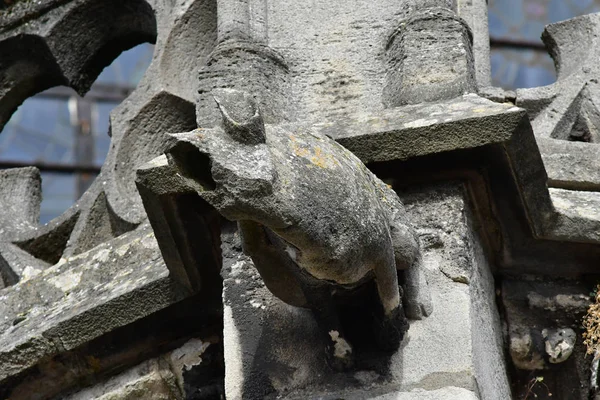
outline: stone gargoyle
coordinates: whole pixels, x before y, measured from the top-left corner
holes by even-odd
[[[280,299],[291,305],[310,308],[326,338],[328,359],[335,368],[343,369],[353,363],[353,347],[346,338],[336,311],[334,298],[341,293],[349,292],[374,279],[381,307],[380,329],[385,339],[381,346],[396,349],[408,328],[396,270],[405,270],[404,301],[408,317],[420,319],[432,311],[427,285],[420,267],[420,251],[417,237],[410,225],[404,208],[395,192],[370,172],[360,160],[349,151],[328,137],[311,132],[309,128],[296,129],[264,124],[257,104],[248,93],[227,89],[212,92],[223,118],[222,125],[213,129],[198,129],[193,132],[173,135],[176,143],[167,153],[168,161],[197,193],[227,219],[238,222],[244,252],[250,256],[269,290]]]

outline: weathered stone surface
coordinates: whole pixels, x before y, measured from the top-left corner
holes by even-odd
[[[485,98],[495,102],[500,103],[510,102],[510,97],[511,91],[505,90],[506,89],[490,86],[486,86],[484,87],[480,87],[478,91],[478,95]],[[514,96],[511,101],[514,103]]]
[[[522,396],[527,390],[528,382],[532,379],[531,371],[535,371],[535,375],[542,378],[545,386],[536,389],[535,393],[551,392],[556,398],[587,399],[590,381],[590,366],[582,341],[577,338],[581,333],[581,320],[587,309],[592,283],[577,281],[554,281],[531,278],[519,280],[505,278],[502,283],[502,301],[507,328],[511,361],[515,368],[511,374],[515,396]]]
[[[112,145],[100,176],[75,205],[45,226],[37,226],[39,210],[31,209],[24,228],[10,234],[10,241],[1,243],[0,266],[6,284],[22,283],[2,292],[3,303],[0,317],[5,325],[0,340],[3,355],[2,394],[12,390],[14,398],[33,396],[51,396],[97,374],[112,371],[118,363],[139,363],[141,355],[93,355],[92,361],[86,357],[94,351],[85,348],[90,343],[113,335],[115,343],[126,343],[132,336],[127,329],[191,293],[173,285],[153,238],[143,240],[147,227],[124,237],[146,219],[133,179],[136,167],[162,152],[163,132],[193,129],[195,125],[194,99],[198,65],[202,65],[214,47],[217,35],[216,1],[189,1],[173,3],[135,1],[131,2],[57,1],[38,3],[23,1],[0,12],[3,21],[0,36],[0,125],[4,124],[12,112],[26,97],[54,85],[69,85],[84,94],[100,71],[122,51],[136,44],[148,41],[157,43],[154,60],[138,87],[111,115]],[[3,207],[27,207],[38,202],[39,195],[21,193],[19,200],[6,198]],[[139,341],[129,345],[143,355],[147,350],[140,346],[145,336],[138,335]],[[176,325],[171,331],[182,336],[187,332]],[[152,331],[159,335],[157,325],[152,325]],[[215,309],[212,301],[205,309]],[[63,292],[58,286],[70,289]]]
[[[314,126],[319,132],[335,139],[355,154],[365,163],[380,161],[401,160],[453,150],[475,148],[489,144],[507,141],[514,134],[520,122],[526,115],[523,110],[508,104],[498,104],[474,95],[466,95],[455,99],[422,106],[408,106],[386,110],[376,113],[359,113],[340,120],[318,123]]]
[[[479,89],[491,85],[490,45],[489,40],[488,17],[487,0],[456,0],[458,15],[467,22],[473,34],[473,52],[475,68],[475,75]]]
[[[51,265],[32,256],[28,253],[13,244],[5,242],[3,243],[0,242],[0,275],[4,284],[0,286],[4,287],[16,284],[20,279],[28,279],[40,273]]]
[[[417,224],[422,239],[429,241],[434,234],[438,236],[438,243],[435,247],[424,246],[424,261],[433,296],[434,311],[426,320],[412,321],[405,342],[394,356],[357,354],[357,370],[345,374],[332,372],[326,364],[323,352],[314,351],[322,347],[322,340],[310,313],[285,305],[269,293],[248,258],[242,255],[238,237],[230,236],[224,240],[224,274],[226,391],[228,398],[261,398],[270,393],[289,394],[290,398],[328,397],[328,393],[336,393],[342,388],[348,388],[349,399],[353,390],[360,390],[361,385],[369,385],[371,393],[390,391],[395,387],[434,390],[452,385],[482,392],[482,399],[506,399],[510,395],[503,364],[501,330],[494,304],[493,281],[480,248],[466,223],[465,204],[460,189],[444,187],[436,190],[423,190],[403,197],[409,213]],[[441,272],[442,265],[458,261],[446,256],[460,251],[464,255],[468,253],[466,266],[470,284],[454,282]]]
[[[439,323],[439,335],[431,334],[428,329],[435,329],[433,325],[429,328],[425,325],[426,321],[414,321],[408,336],[417,339],[405,346],[404,351],[412,345],[414,368],[408,367],[406,355],[402,355],[403,374],[422,377],[419,386],[429,390],[437,387],[454,373],[455,378],[447,380],[446,386],[456,386],[461,376],[459,365],[463,365],[465,375],[472,374],[476,383],[476,390],[483,399],[502,399],[510,397],[510,391],[506,377],[501,322],[497,313],[493,279],[490,265],[477,233],[473,229],[473,217],[461,185],[448,185],[424,188],[401,196],[411,217],[415,222],[422,241],[437,236],[439,243],[425,250],[429,272],[437,272],[438,303],[434,302],[435,308],[440,303],[445,303],[446,316],[437,316]],[[451,342],[465,344],[459,349],[446,348],[438,349],[438,355],[431,354],[431,359],[435,360],[430,367],[442,369],[448,358],[457,361],[454,365],[448,362],[446,375],[432,373],[418,367],[423,364],[417,349],[421,347],[424,355],[434,349],[428,338],[443,337]],[[447,271],[453,264],[466,275],[468,285],[449,282],[441,277],[449,278]],[[446,303],[452,292],[460,298],[467,297],[468,305],[457,299],[456,304],[465,304],[469,318],[465,321],[465,311]],[[457,333],[457,338],[453,340],[447,336],[454,330],[467,329],[470,333],[470,341],[462,342],[465,337]],[[420,334],[412,329],[421,325],[425,331]],[[458,287],[465,290],[458,296]],[[447,353],[450,357],[438,356]]]
[[[575,190],[596,191],[600,191],[600,146],[596,145],[590,145],[586,143],[551,139],[539,137],[537,141],[549,178],[548,185],[551,187]]]
[[[386,48],[388,67],[382,101],[388,107],[454,98],[464,94],[476,92],[475,69],[472,48],[472,33],[468,25],[450,8],[440,6],[440,2],[431,2],[431,6],[421,3],[417,9],[400,22],[395,32],[390,36]]]
[[[581,225],[571,223],[557,214],[546,188],[546,172],[542,165],[537,146],[527,125],[523,125],[525,116],[522,110],[509,104],[497,104],[473,95],[468,95],[463,98],[419,108],[411,106],[387,110],[375,116],[362,115],[337,123],[317,124],[313,129],[332,137],[355,153],[363,162],[386,161],[393,159],[409,159],[427,155],[443,153],[452,149],[470,149],[488,145],[499,144],[505,147],[514,172],[514,178],[521,191],[532,228],[539,237],[552,239],[597,242],[595,235],[596,218],[591,211],[579,213],[580,222],[589,228],[579,230],[580,234],[570,234]],[[574,202],[579,194],[574,193]],[[467,123],[472,117],[475,121]],[[592,149],[585,154],[596,151]],[[557,206],[559,213],[562,208]],[[589,197],[595,196],[582,194]]]
[[[4,205],[0,213],[0,235],[7,240],[13,239],[19,232],[36,227],[39,223],[39,218],[41,198],[41,180],[39,172],[36,168],[24,168],[4,170],[0,171],[0,202]]]
[[[451,387],[430,391],[414,390],[410,392],[387,394],[382,396],[374,397],[373,400],[438,400],[442,399],[447,400],[478,400],[479,398],[473,391],[469,391],[461,388]]]
[[[558,329],[546,329],[542,330],[542,336],[545,341],[545,351],[549,358],[548,361],[553,364],[558,364],[566,361],[570,357],[573,352],[577,338],[576,332],[569,328],[562,328]]]
[[[93,252],[84,253],[78,256],[63,260],[54,266],[1,292],[0,321],[1,330],[0,343],[0,378],[3,382],[48,358],[60,353],[71,350],[104,334],[148,315],[176,302],[182,295],[171,282],[152,232],[144,228],[102,245]],[[5,393],[10,393],[11,385],[4,384]]]
[[[4,123],[17,106],[28,96],[54,85],[67,84],[84,94],[101,70],[126,48],[145,41],[157,42],[154,60],[136,90],[113,113],[111,123],[112,145],[101,174],[89,190],[74,207],[48,225],[22,233],[18,239],[19,246],[46,262],[56,263],[64,253],[68,256],[76,255],[135,228],[145,217],[133,180],[135,168],[162,152],[163,132],[189,130],[195,127],[194,101],[197,64],[202,65],[216,44],[217,31],[216,2],[189,0],[170,5],[139,0],[126,6],[120,2],[66,1],[49,2],[36,6],[21,1],[8,8],[0,40],[0,123]],[[81,32],[80,26],[86,26],[85,32]]]
[[[334,400],[342,398],[346,400],[478,400],[480,399],[475,392],[461,388],[449,386],[444,388],[429,391],[422,389],[414,389],[410,391],[395,391],[380,395],[379,391],[373,389],[353,390],[334,392],[328,392],[316,394],[314,398],[325,400]],[[307,397],[299,397],[292,395],[283,397],[286,400],[297,400],[304,399]]]
[[[171,370],[174,373],[180,392],[184,394],[185,399],[190,399],[207,400],[219,398],[223,398],[224,394],[223,379],[224,375],[223,352],[220,335],[219,337],[210,337],[203,340],[196,338],[191,339],[182,346],[168,354],[167,357]]]
[[[598,81],[599,71],[595,59],[599,48],[597,31],[600,25],[600,14],[593,14],[575,18],[547,26],[542,36],[555,63],[558,74],[557,82],[546,87],[517,90],[517,104],[529,110],[533,126],[548,173],[550,186],[564,189],[594,191],[599,191],[598,161],[599,157],[598,146],[588,144],[599,142],[600,117],[598,93]],[[597,241],[597,218],[592,194],[561,191],[552,191],[553,201],[559,212],[556,225],[551,236],[563,240],[567,237],[577,238],[582,241]]]
[[[181,287],[191,291],[201,290],[212,293],[212,297],[220,301],[221,294],[220,222],[218,213],[198,196],[193,187],[189,186],[183,177],[177,174],[175,168],[169,165],[166,156],[162,155],[143,166],[137,172],[137,184],[151,223],[156,235],[163,257],[166,261],[172,277]],[[196,243],[202,243],[201,247]]]
[[[41,181],[39,171],[35,168],[21,168],[0,171],[0,204],[4,205],[0,211],[0,289],[15,284],[21,279],[27,278],[40,273],[50,265],[36,258],[10,242],[16,239],[25,232],[36,228],[39,223],[39,219],[41,196]]]
[[[225,332],[263,330],[261,337],[226,336],[230,385],[241,384],[231,377],[260,365],[270,376],[253,375],[240,390],[282,390],[307,381],[324,398],[489,398],[509,399],[504,371],[489,260],[501,281],[508,274],[534,273],[549,277],[597,274],[599,217],[597,146],[600,122],[597,75],[598,14],[551,25],[544,34],[559,70],[559,82],[544,88],[504,91],[486,88],[480,95],[501,102],[515,102],[528,111],[539,146],[538,151],[523,111],[508,104],[492,104],[474,96],[384,111],[382,96],[389,67],[385,43],[400,22],[412,18],[403,38],[419,36],[418,26],[449,43],[462,42],[446,53],[438,50],[443,41],[392,43],[401,54],[410,54],[402,78],[424,77],[418,88],[452,60],[465,80],[415,91],[409,102],[450,97],[490,83],[485,0],[381,0],[290,2],[286,0],[78,1],[52,0],[37,2],[18,0],[10,6],[0,2],[0,126],[26,97],[53,85],[69,85],[83,94],[98,74],[120,51],[143,41],[157,42],[153,61],[137,89],[111,115],[112,146],[100,177],[75,206],[46,226],[37,226],[36,178],[31,170],[21,176],[30,184],[18,187],[15,180],[0,178],[3,208],[0,243],[2,285],[0,313],[0,347],[4,352],[1,398],[14,387],[13,399],[60,395],[69,387],[98,380],[158,355],[146,353],[163,345],[177,347],[191,337],[186,327],[198,323],[194,313],[176,317],[156,311],[193,292],[205,293],[211,301],[181,305],[185,309],[213,309],[221,291],[218,219],[210,210],[184,182],[172,176],[164,159],[138,174],[153,190],[145,207],[153,210],[152,222],[172,276],[168,277],[157,248],[142,249],[140,238],[146,216],[133,181],[136,168],[164,152],[168,133],[190,130],[213,119],[217,110],[207,92],[217,86],[247,89],[264,104],[268,122],[301,121],[291,128],[329,134],[382,174],[401,185],[459,178],[466,181],[473,208],[439,200],[438,194],[418,188],[415,202],[430,278],[434,276],[436,308],[431,320],[413,322],[404,356],[395,355],[392,363],[417,367],[396,371],[392,378],[416,387],[386,387],[388,375],[372,368],[350,376],[330,373],[319,351],[322,345],[305,337],[316,329],[311,315],[270,298],[248,260],[234,268],[239,247],[226,258],[226,321],[233,322]],[[514,313],[523,317],[523,349],[539,351],[545,380],[555,398],[588,399],[589,365],[577,340],[568,359],[559,332],[577,331],[579,323],[565,317],[581,314],[589,287],[564,293],[533,285],[517,306],[506,299],[509,328],[516,325]],[[202,350],[207,340],[198,338],[174,352],[169,371],[151,362],[79,397],[167,397],[175,375],[178,391],[189,396],[221,396],[217,388],[194,392],[206,382],[198,377],[223,373],[196,363],[217,345]],[[132,337],[138,338],[126,357],[95,357]],[[131,253],[96,263],[112,245],[130,246]],[[530,383],[530,372],[512,374],[517,398]],[[254,349],[265,350],[266,363],[253,365]],[[473,34],[473,58],[467,50],[469,27]],[[464,212],[473,226],[468,228],[457,216]],[[149,340],[163,328],[175,333]],[[425,10],[441,19],[417,18]],[[182,309],[172,305],[166,312],[177,315]],[[173,281],[186,284],[174,293]],[[155,318],[153,325],[140,323],[147,318]],[[419,47],[437,50],[418,54]],[[251,303],[236,302],[244,294]],[[239,348],[253,350],[240,357]],[[556,288],[570,285],[556,280]]]
[[[383,312],[376,335],[382,343],[387,334],[395,348],[406,328],[405,313],[414,318],[422,318],[431,313],[431,303],[428,297],[426,280],[421,277],[419,247],[401,202],[393,191],[371,173],[354,155],[331,139],[313,132],[309,134],[297,129],[274,128],[266,129],[258,106],[249,93],[228,89],[213,92],[223,118],[222,126],[211,130],[203,129],[174,136],[174,144],[167,152],[167,157],[177,173],[208,203],[227,219],[238,222],[243,239],[244,250],[253,260],[269,290],[288,304],[310,308],[314,312],[323,332],[332,336],[328,347],[332,363],[352,363],[352,348],[338,320],[336,306],[344,296],[354,297],[359,289],[374,279],[379,299],[375,312]],[[406,274],[405,312],[398,288],[396,269],[409,270]]]
[[[90,399],[107,400],[132,400],[137,399],[160,400],[179,400],[184,398],[176,385],[175,377],[164,360],[149,360],[121,374],[111,378],[107,382],[79,392],[75,394],[65,397],[65,400],[86,400]]]
[[[597,242],[600,238],[600,192],[584,192],[560,189],[550,189],[551,198],[557,211],[557,218],[556,223],[553,228],[553,236],[557,238],[568,238],[583,241]]]
[[[268,23],[268,34],[269,46],[281,54],[289,65],[291,80],[290,102],[294,116],[303,121],[317,122],[363,110],[379,110],[383,108],[381,96],[388,67],[385,60],[385,46],[387,38],[409,11],[409,1],[384,0],[377,2],[362,0],[352,2],[340,2],[316,1],[308,7],[306,3],[295,3],[284,0],[269,2]]]
[[[543,33],[542,38],[554,60],[558,75],[557,82],[546,87],[517,90],[517,105],[532,110],[532,124],[536,136],[564,139],[571,137],[578,140],[589,141],[597,136],[598,122],[598,108],[597,89],[598,67],[595,61],[598,50],[598,36],[589,32],[598,32],[600,14],[591,14],[548,25]],[[586,46],[580,45],[587,42]],[[589,135],[588,140],[584,138]]]
[[[0,15],[0,30],[5,31],[13,28],[18,25],[36,18],[41,15],[65,2],[65,0],[52,0],[41,3],[26,1],[17,1],[9,3],[3,2],[0,7],[4,12]]]
[[[281,55],[261,42],[251,42],[239,39],[231,39],[220,43],[211,54],[208,63],[200,72],[200,85],[196,109],[198,118],[198,126],[205,127],[212,127],[220,120],[220,116],[211,93],[213,89],[228,88],[235,88],[242,89],[252,94],[259,102],[264,112],[265,121],[272,123],[284,121],[293,119],[294,112],[290,104],[291,81],[288,75],[289,71],[287,64]]]
[[[197,338],[193,338],[180,347],[157,358],[148,360],[102,382],[90,387],[62,397],[68,400],[85,400],[90,399],[113,400],[127,399],[173,400],[194,399],[201,400],[216,399],[222,392],[222,383],[219,379],[220,368],[212,350],[219,347],[213,338],[206,341]]]

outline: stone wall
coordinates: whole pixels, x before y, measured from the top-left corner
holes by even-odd
[[[21,399],[93,398],[204,399],[314,398],[375,399],[490,399],[551,398],[588,399],[598,382],[592,381],[593,362],[582,347],[580,321],[598,279],[597,265],[600,258],[600,160],[596,59],[599,15],[586,16],[548,26],[543,37],[559,73],[555,85],[509,92],[491,86],[485,0],[282,1],[278,0],[181,0],[175,1],[19,0],[0,3],[0,130],[23,100],[51,86],[67,85],[84,94],[99,74],[121,51],[143,42],[156,43],[153,61],[135,91],[110,114],[111,148],[97,180],[75,205],[47,225],[39,225],[40,175],[34,168],[0,171],[0,398]],[[219,115],[210,93],[218,87],[247,90],[259,102],[268,129],[296,129],[327,135],[348,149],[399,194],[418,233],[435,311],[427,318],[413,322],[397,353],[374,353],[367,340],[357,342],[364,350],[355,369],[337,373],[327,365],[313,316],[306,310],[287,305],[269,293],[249,258],[243,254],[235,226],[221,218],[174,170],[163,155],[170,145],[170,134],[215,126]]]

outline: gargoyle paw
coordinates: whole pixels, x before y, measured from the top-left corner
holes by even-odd
[[[379,330],[376,335],[377,344],[380,349],[386,351],[396,351],[399,347],[401,342],[409,328],[408,321],[401,307],[398,307],[391,316],[384,318]]]
[[[406,314],[408,318],[415,320],[420,320],[430,315],[433,311],[433,304],[429,287],[423,272],[420,267],[414,266],[405,272],[406,283],[405,288],[405,294]]]

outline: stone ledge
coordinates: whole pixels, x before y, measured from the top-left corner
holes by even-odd
[[[0,292],[0,363],[0,383],[15,376],[43,360],[62,352],[71,350],[108,332],[136,321],[176,302],[182,298],[182,291],[178,291],[170,279],[151,230],[147,226],[143,229],[132,232],[99,246],[92,251],[64,260],[30,279],[26,279]]]
[[[452,177],[443,170],[449,164],[481,174],[484,182],[470,182],[476,186],[484,183],[491,194],[491,198],[477,200],[481,206],[491,202],[511,204],[499,213],[500,225],[509,225],[511,219],[522,218],[527,229],[515,235],[514,227],[504,228],[502,246],[511,241],[514,248],[496,249],[507,254],[520,250],[523,236],[540,248],[545,247],[548,240],[567,248],[571,245],[585,244],[594,246],[585,252],[591,255],[599,252],[600,237],[596,234],[598,221],[589,210],[576,215],[579,226],[570,222],[571,217],[554,204],[547,187],[560,182],[560,187],[591,190],[600,187],[600,175],[597,174],[600,146],[535,137],[525,111],[509,103],[499,104],[474,95],[465,95],[459,98],[443,102],[383,110],[377,113],[351,116],[344,120],[314,125],[312,129],[330,136],[353,152],[365,163],[404,162],[408,173],[402,179],[408,182],[420,182],[411,175],[421,174],[431,180],[433,175],[439,175],[445,179]],[[552,154],[560,154],[569,160],[571,166],[580,162],[589,169],[573,180]],[[549,166],[550,180],[544,167],[544,161]],[[513,263],[515,257],[507,257],[506,262]],[[564,155],[571,150],[578,150],[574,154]],[[402,174],[395,166],[395,174]],[[493,237],[498,232],[490,232]]]
[[[346,120],[317,124],[313,128],[321,133],[331,137],[349,149],[365,163],[408,159],[432,154],[461,149],[468,149],[508,141],[514,134],[522,120],[526,115],[525,111],[509,103],[501,104],[493,102],[475,95],[465,95],[452,100],[415,106],[407,106],[387,109],[374,114],[362,114],[351,116]]]
[[[372,390],[361,390],[319,394],[310,399],[329,400],[337,400],[341,399],[348,400],[479,400],[479,397],[472,391],[458,387],[450,386],[430,391],[422,389],[414,389],[410,391],[395,391],[383,394],[380,392]],[[286,400],[303,400],[308,398],[306,397],[286,396],[281,399]]]
[[[158,359],[152,359],[134,367],[118,375],[113,377],[104,383],[81,391],[65,398],[65,400],[86,400],[90,399],[105,400],[133,400],[137,399],[156,400],[181,400],[183,398],[176,384],[176,378],[165,361]]]
[[[477,400],[478,396],[473,392],[465,389],[454,387],[448,387],[432,391],[416,390],[409,392],[400,392],[387,394],[373,398],[373,400],[442,400],[440,399],[449,400]]]
[[[218,378],[221,368],[217,355],[221,352],[215,337],[204,340],[197,338],[193,338],[180,347],[159,357],[147,360],[119,374],[115,375],[87,388],[76,391],[65,396],[64,400],[86,400],[90,399],[107,400],[133,400],[137,399],[152,400],[179,400],[195,398],[201,399],[214,398],[222,393],[222,379]]]
[[[572,240],[587,241],[595,243],[600,242],[600,192],[585,192],[551,188],[550,193],[552,200],[557,212],[557,222],[554,227],[553,234],[554,236],[563,240]]]
[[[591,190],[600,191],[600,145],[587,143],[537,137],[536,139],[548,174],[550,187],[575,190]]]

